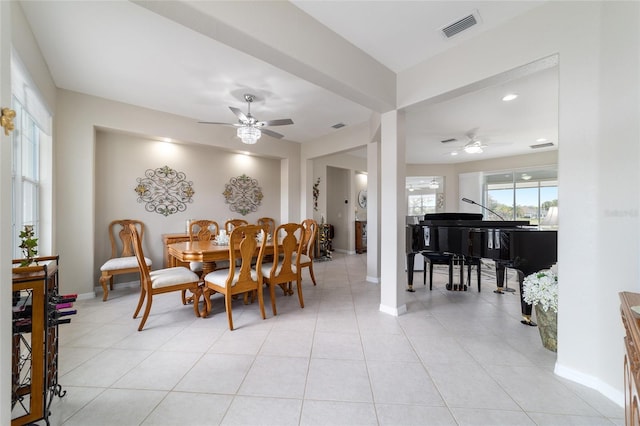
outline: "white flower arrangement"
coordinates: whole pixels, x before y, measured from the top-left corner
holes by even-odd
[[[540,304],[542,309],[546,312],[550,308],[557,313],[558,309],[558,279],[556,274],[551,270],[543,270],[527,276],[523,282],[523,295],[524,301],[534,306]]]

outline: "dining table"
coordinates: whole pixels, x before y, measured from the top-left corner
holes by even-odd
[[[213,239],[208,241],[179,242],[170,244],[167,247],[171,262],[170,266],[180,266],[180,263],[198,262],[202,262],[203,266],[203,276],[216,269],[216,262],[230,259],[230,246],[219,244]],[[270,238],[265,245],[265,250],[264,254],[273,254],[274,250],[274,246],[273,242]],[[239,247],[235,245],[236,255],[240,255]]]
[[[216,270],[216,262],[226,260],[230,260],[230,245],[219,244],[213,239],[208,241],[193,241],[172,243],[167,245],[168,251],[171,260],[170,267],[181,266],[181,263],[198,262],[202,262],[203,266],[202,278],[210,272]],[[273,254],[275,245],[271,239],[268,239],[265,245],[265,249],[264,254]],[[199,304],[200,294],[206,297],[210,296],[208,291],[203,291],[195,295],[188,300],[192,303]],[[203,318],[207,317],[209,313],[205,303],[205,308],[199,311],[199,315]],[[240,256],[239,245],[235,245],[236,254]],[[247,303],[247,298],[245,294],[245,303]],[[258,252],[254,253],[257,257]]]

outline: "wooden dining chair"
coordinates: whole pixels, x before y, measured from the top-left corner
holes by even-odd
[[[129,224],[134,224],[141,239],[143,237],[145,228],[144,223],[138,220],[126,219],[113,220],[109,225],[108,230],[111,247],[111,257],[101,267],[101,276],[99,281],[103,289],[103,301],[107,301],[109,289],[113,290],[113,279],[114,275],[138,273],[138,264],[134,254]],[[145,263],[149,268],[152,264],[151,259],[145,257]]]
[[[269,235],[273,238],[276,227],[275,221],[273,218],[267,217],[262,217],[257,220],[257,224],[260,225],[264,226],[267,233]]]
[[[233,229],[236,227],[249,224],[247,220],[241,219],[230,219],[225,222],[224,228],[228,236],[229,235],[230,235]]]
[[[312,219],[305,219],[302,223],[304,230],[302,249],[299,258],[294,257],[294,261],[301,269],[308,268],[313,284],[316,285],[316,281],[313,269],[313,259],[315,247],[315,242],[318,229],[318,225],[316,221]]]
[[[262,273],[264,281],[269,287],[273,316],[277,315],[275,296],[275,286],[278,285],[283,289],[285,295],[292,295],[291,282],[296,281],[300,307],[304,309],[304,303],[301,285],[301,280],[300,267],[295,260],[295,258],[300,259],[304,234],[304,229],[302,225],[297,223],[288,223],[278,226],[275,230],[275,234],[281,236],[280,241],[281,244],[274,244],[273,263],[262,263]]]
[[[134,320],[137,316],[146,300],[145,309],[137,331],[142,331],[150,312],[154,295],[170,292],[188,290],[192,292],[194,296],[194,311],[196,316],[200,316],[198,305],[199,297],[201,291],[199,287],[200,277],[194,272],[183,266],[160,269],[154,271],[150,271],[144,260],[141,237],[138,233],[134,224],[130,224],[129,227],[131,234],[133,246],[140,273],[141,289],[139,301],[133,316]]]
[[[219,226],[217,222],[212,220],[193,220],[189,223],[189,227],[188,231],[190,242],[199,241],[207,241],[215,239],[219,231]],[[189,266],[191,270],[201,275],[203,268],[203,262],[198,262],[192,261]]]
[[[257,224],[264,226],[267,234],[272,239],[273,239],[276,226],[274,218],[266,217],[262,217],[257,220]],[[273,254],[266,254],[262,262],[273,262]]]
[[[218,270],[208,273],[204,278],[204,298],[206,306],[203,316],[207,316],[211,309],[210,292],[217,292],[224,295],[226,313],[230,330],[234,330],[232,315],[232,297],[240,294],[257,292],[259,306],[262,318],[266,318],[264,307],[263,292],[263,277],[261,268],[267,239],[264,227],[257,225],[242,225],[236,227],[231,231],[229,245],[229,264],[234,266],[238,262],[239,266],[225,270]],[[255,270],[252,266],[256,251]],[[262,238],[258,241],[257,235],[262,233]],[[236,246],[239,250],[236,255]]]

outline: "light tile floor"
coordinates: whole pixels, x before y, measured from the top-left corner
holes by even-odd
[[[135,288],[117,288],[106,303],[99,298],[77,302],[78,315],[60,329],[60,382],[67,394],[53,400],[51,425],[467,425],[623,425],[624,410],[597,392],[553,375],[555,354],[543,348],[536,328],[521,325],[518,294],[496,295],[490,270],[483,271],[483,291],[479,294],[474,284],[468,292],[449,292],[443,287],[447,280],[445,267],[436,270],[433,292],[422,286],[422,273],[416,273],[416,293],[405,293],[408,312],[398,318],[379,312],[379,285],[364,281],[366,255],[334,255],[333,260],[314,264],[318,285],[314,287],[305,270],[303,284],[305,309],[299,307],[297,297],[277,296],[278,316],[271,316],[269,297],[265,295],[267,320],[260,319],[257,303],[245,306],[240,299],[233,304],[235,331],[229,332],[222,299],[214,296],[214,312],[208,319],[195,318],[191,306],[181,306],[179,293],[156,296],[145,331],[137,332],[138,321],[131,318],[139,294]]]

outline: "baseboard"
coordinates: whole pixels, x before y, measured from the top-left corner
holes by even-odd
[[[391,307],[380,304],[379,310],[384,313],[386,313],[397,317],[407,312],[407,309],[406,304],[404,304],[396,308]]]
[[[110,292],[117,289],[128,288],[133,288],[137,289],[140,288],[140,280],[124,282],[114,283],[114,290],[109,290]],[[78,297],[78,300],[98,297],[102,297],[103,291],[101,286],[94,287],[94,292],[90,293],[86,293]]]
[[[625,399],[624,392],[609,385],[603,382],[599,379],[593,376],[587,375],[562,366],[556,363],[554,370],[555,374],[566,379],[590,388],[597,391],[621,407],[625,407]]]

